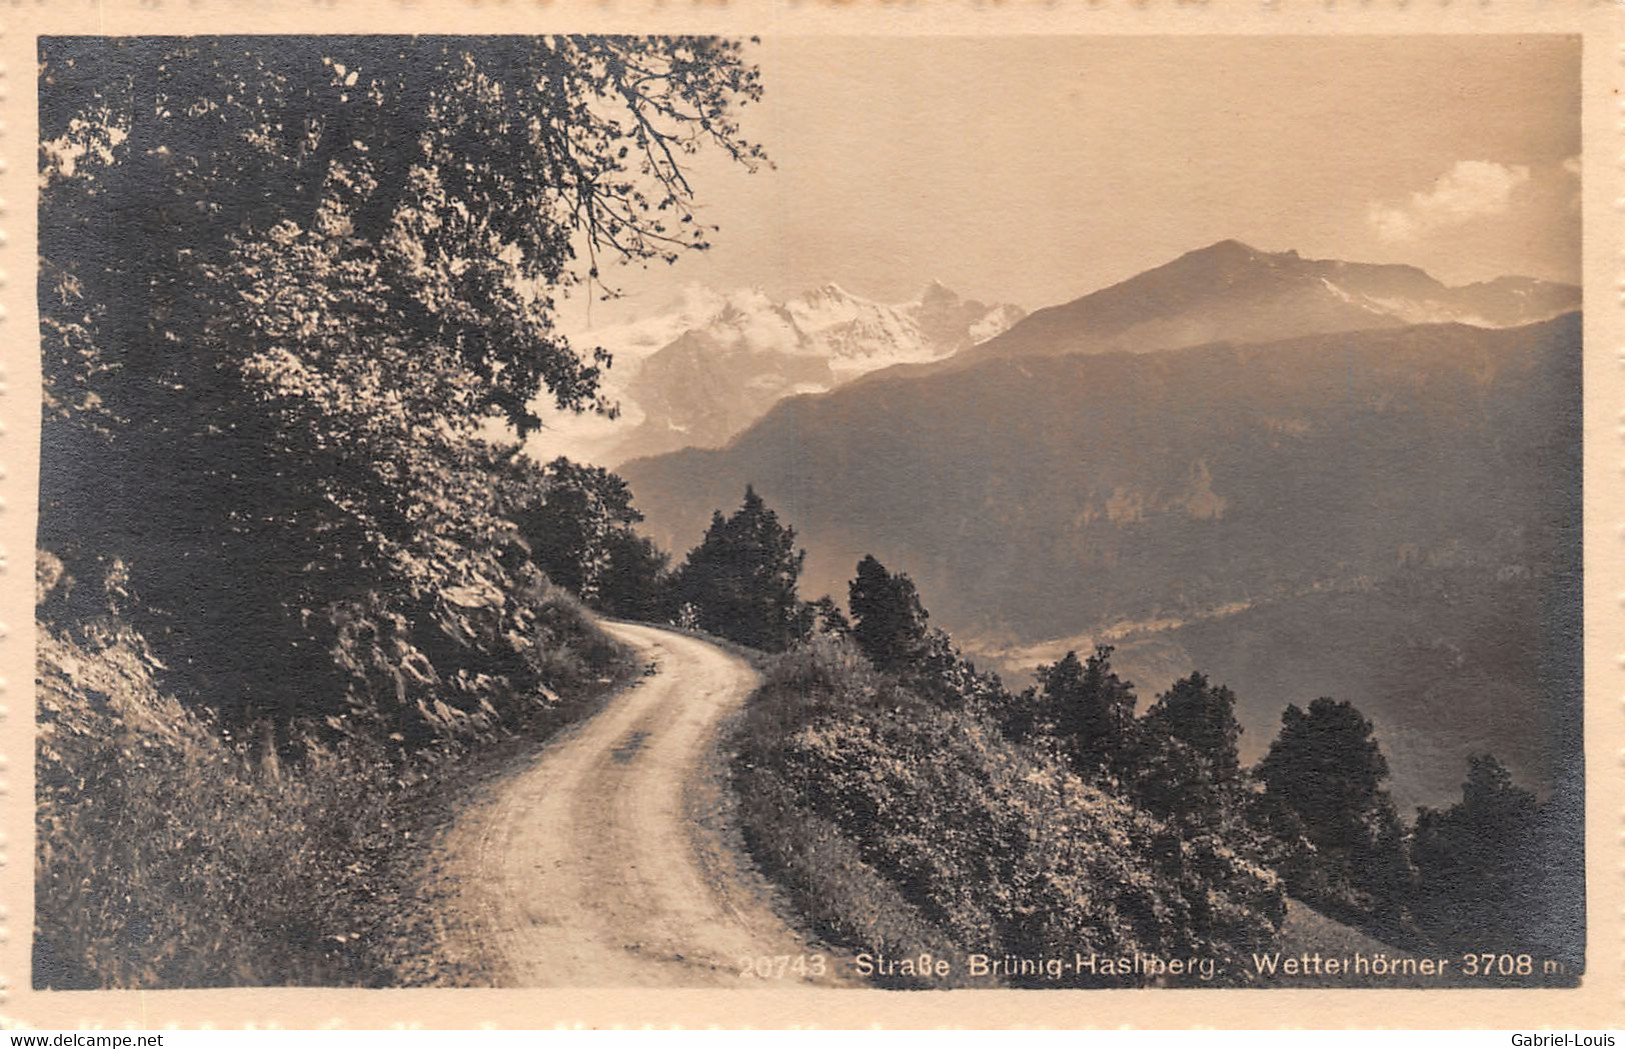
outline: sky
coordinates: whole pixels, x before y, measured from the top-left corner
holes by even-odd
[[[658,309],[691,283],[717,288],[756,287],[781,298],[833,281],[858,295],[891,302],[909,300],[932,278],[970,297],[1036,308],[1070,300],[1223,238],[1314,257],[1415,264],[1452,285],[1511,273],[1579,283],[1580,44],[1574,36],[1344,37],[777,38],[749,50],[762,69],[765,98],[743,112],[745,132],[765,147],[777,167],[750,174],[714,155],[697,158],[691,172],[703,219],[719,226],[711,251],[645,271],[621,268],[607,274],[626,298],[610,305],[568,302],[566,328],[580,330]]]

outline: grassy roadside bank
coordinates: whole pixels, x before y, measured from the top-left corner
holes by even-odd
[[[1532,980],[1472,973],[1470,957],[1442,945],[1405,946],[1331,916],[1316,903],[1286,896],[1286,881],[1244,836],[1170,823],[1128,796],[1078,777],[1043,749],[1007,737],[976,702],[924,691],[876,668],[847,638],[820,637],[767,663],[763,684],[736,715],[728,743],[735,808],[747,851],[802,925],[839,952],[902,960],[927,954],[954,964],[947,979],[877,969],[869,980],[884,988],[1210,986],[1355,988],[1529,986]],[[1194,977],[1145,971],[970,976],[964,962],[970,954],[1025,960],[1104,958],[1197,959],[1212,970]],[[1307,959],[1302,968],[1272,968],[1282,959]]]
[[[540,603],[536,639],[557,682],[549,694],[479,732],[407,751],[394,740],[359,731],[280,740],[232,730],[162,690],[162,665],[140,634],[110,617],[63,627],[42,612],[38,627],[35,986],[56,988],[280,985],[385,986],[477,980],[465,960],[440,957],[432,899],[421,893],[419,864],[469,788],[593,709],[636,671],[629,654],[600,631],[572,597],[553,590]],[[58,581],[41,577],[41,606]]]
[[[1177,834],[1145,811],[1078,778],[1043,751],[1011,742],[971,702],[952,706],[919,695],[876,669],[845,639],[820,638],[778,659],[748,704],[737,734],[734,778],[745,839],[756,861],[822,938],[845,949],[904,958],[927,950],[939,957],[981,953],[1030,959],[1083,953],[1209,957],[1244,984],[1246,952],[1275,945],[1285,905],[1278,878],[1215,835]],[[1073,986],[1135,986],[1146,982],[1138,975],[1077,976]],[[882,986],[905,988],[925,985],[905,974],[876,980]]]

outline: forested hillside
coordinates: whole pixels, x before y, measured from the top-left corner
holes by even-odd
[[[852,623],[827,627],[773,665],[740,730],[735,772],[750,847],[817,930],[837,945],[895,959],[930,951],[935,957],[1201,959],[1205,966],[1178,971],[1131,968],[993,974],[981,986],[1232,986],[1271,982],[1255,958],[1273,951],[1332,946],[1287,940],[1288,894],[1399,952],[1505,951],[1560,963],[1557,977],[1538,968],[1506,982],[1569,982],[1583,965],[1581,854],[1573,795],[1540,803],[1492,755],[1478,754],[1457,768],[1459,800],[1405,821],[1388,794],[1389,768],[1371,724],[1351,702],[1324,698],[1279,712],[1279,731],[1256,766],[1240,760],[1237,693],[1199,671],[1182,676],[1142,710],[1134,685],[1114,670],[1109,646],[1037,667],[1035,684],[1016,694],[969,663],[929,618],[911,580],[866,557],[849,586]],[[893,987],[942,986],[916,973],[881,971],[875,981]]]
[[[1398,772],[1408,802],[1435,802],[1454,790],[1454,767],[1474,748],[1512,752],[1520,774],[1550,786],[1543,736],[1552,728],[1551,704],[1576,694],[1557,612],[1577,602],[1579,316],[1572,315],[1518,329],[1425,325],[1245,346],[997,360],[945,374],[869,380],[826,395],[787,401],[725,450],[687,452],[622,467],[658,540],[690,543],[709,510],[749,482],[796,523],[808,552],[809,592],[838,592],[849,565],[870,551],[916,576],[942,621],[976,651],[1007,669],[1105,639],[1121,639],[1138,675],[1163,685],[1195,666],[1268,664],[1246,673],[1265,706],[1249,728],[1266,732],[1278,707],[1308,691],[1358,691],[1388,737],[1433,736],[1441,708],[1475,734],[1439,738],[1434,754],[1408,756]],[[1414,681],[1388,680],[1399,643],[1413,649]],[[1533,732],[1515,718],[1484,719],[1484,705],[1533,711]],[[1284,631],[1298,624],[1312,644],[1292,643]],[[1405,642],[1393,636],[1400,623],[1416,627]]]

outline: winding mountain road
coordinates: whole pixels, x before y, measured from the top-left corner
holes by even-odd
[[[605,629],[640,652],[655,671],[614,696],[600,712],[548,744],[532,761],[507,777],[456,822],[447,837],[448,869],[457,886],[453,902],[491,960],[497,981],[508,986],[684,987],[762,985],[761,978],[745,975],[744,959],[821,954],[773,911],[771,886],[744,860],[733,828],[717,741],[723,720],[740,706],[759,680],[746,662],[697,638],[642,625],[605,623]],[[824,975],[788,972],[773,984],[836,983],[834,959],[822,951]]]

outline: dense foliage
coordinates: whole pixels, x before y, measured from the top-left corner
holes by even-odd
[[[352,733],[333,740],[302,733],[275,746],[275,724],[234,727],[164,691],[157,682],[163,667],[152,646],[131,627],[124,578],[74,579],[48,554],[39,564],[37,819],[35,985],[57,988],[174,987],[256,984],[385,984],[448,978],[415,905],[411,851],[424,841],[424,814],[467,749],[448,739],[401,762],[391,740]],[[513,727],[542,737],[587,709],[618,654],[573,600],[554,587],[543,598],[538,639],[555,671],[562,702]]]
[[[852,947],[903,954],[942,942],[966,951],[1071,959],[1073,953],[1209,957],[1239,964],[1246,952],[1272,945],[1285,908],[1276,875],[1217,835],[1183,836],[1135,805],[1087,781],[1045,751],[1012,742],[987,715],[923,698],[869,667],[846,641],[824,638],[784,658],[756,699],[744,738],[738,784],[757,855],[782,879],[827,934]],[[1086,978],[1083,985],[1134,985],[1142,976]],[[798,842],[817,842],[818,863],[806,862]],[[839,891],[843,882],[862,888],[867,905]]]
[[[515,521],[541,492],[597,491],[606,479],[538,466],[492,434],[533,432],[543,411],[613,410],[598,391],[608,354],[578,352],[553,327],[554,296],[573,283],[600,294],[607,261],[666,262],[707,242],[683,161],[692,151],[714,147],[750,166],[761,153],[739,136],[735,113],[761,93],[740,42],[698,37],[355,37],[42,38],[40,44],[40,303],[44,382],[39,545],[52,582],[41,599],[42,718],[59,728],[41,735],[38,980],[78,986],[368,980],[367,972],[327,962],[366,875],[379,810],[436,760],[503,730],[534,730],[619,673],[622,657],[529,556],[540,538],[548,566],[563,571],[570,537],[525,537]],[[623,583],[590,549],[571,585],[609,596]],[[620,570],[642,573],[655,552],[635,547]]]
[[[1418,814],[1410,849],[1416,872],[1416,921],[1432,941],[1457,949],[1527,953],[1563,961],[1575,972],[1584,963],[1576,948],[1584,922],[1584,885],[1573,873],[1584,869],[1582,848],[1564,829],[1557,799],[1542,804],[1533,794],[1516,786],[1506,768],[1491,755],[1476,755],[1470,760],[1461,800],[1444,811],[1422,809]]]
[[[1030,689],[1011,704],[1015,711],[1006,719],[1016,739],[1032,739],[1050,735],[1057,741],[1081,775],[1106,774],[1125,783],[1132,768],[1131,758],[1140,748],[1133,689],[1110,668],[1111,646],[1100,646],[1082,663],[1072,651],[1054,664],[1037,668],[1038,690]]]
[[[904,952],[932,946],[1037,957],[1095,951],[1103,955],[1194,955],[1219,961],[1238,979],[1246,953],[1273,945],[1285,912],[1282,886],[1240,820],[1215,817],[1200,825],[1157,813],[1089,760],[1101,742],[1088,737],[1097,701],[1105,718],[1133,716],[1132,695],[1099,653],[1087,670],[1072,656],[1042,671],[1045,692],[1014,697],[960,656],[941,632],[930,632],[913,582],[866,557],[852,585],[853,636],[825,635],[783,657],[752,704],[742,735],[737,777],[750,839],[760,861],[786,883],[805,911],[834,939],[858,949]],[[1164,705],[1177,713],[1146,720],[1145,737],[1207,723],[1203,706],[1181,693]],[[1134,985],[1148,978],[1141,974],[1083,978],[1083,984]]]
[[[807,633],[813,623],[809,608],[798,598],[797,583],[806,555],[796,547],[794,529],[780,524],[777,515],[751,487],[747,487],[741,507],[728,517],[717,511],[701,543],[690,552],[671,583],[672,599],[682,616],[693,618],[695,627],[764,651],[782,651]]]
[[[516,511],[515,519],[535,563],[554,581],[596,608],[614,615],[650,620],[662,618],[666,597],[667,555],[632,528],[643,516],[632,506],[632,495],[624,480],[600,467],[578,464],[560,456],[546,466],[533,494]]]
[[[580,356],[552,327],[555,289],[598,276],[599,257],[663,261],[705,242],[680,157],[709,143],[749,163],[759,153],[739,137],[733,113],[760,93],[738,43],[708,38],[49,38],[41,43],[41,298],[46,398],[40,543],[85,576],[120,558],[143,602],[141,629],[164,654],[169,685],[237,722],[308,715],[379,717],[410,737],[444,734],[543,687],[526,644],[539,582],[516,545],[503,491],[527,466],[479,440],[495,417],[525,433],[536,426],[539,394],[562,409],[607,408],[596,391],[605,355]]]
[[[1335,915],[1393,936],[1405,936],[1408,912],[1412,909],[1409,865],[1405,853],[1405,828],[1383,785],[1389,773],[1371,723],[1349,702],[1322,697],[1311,703],[1307,712],[1291,704],[1283,713],[1281,731],[1253,773],[1263,787],[1254,816],[1280,845],[1279,865],[1293,891]]]
[[[1558,844],[1540,804],[1491,757],[1474,758],[1462,802],[1443,812],[1421,811],[1413,831],[1400,819],[1383,786],[1389,772],[1370,723],[1352,704],[1323,698],[1285,711],[1281,732],[1255,769],[1241,765],[1235,693],[1196,672],[1176,682],[1139,715],[1135,688],[1113,670],[1109,645],[1037,668],[1036,685],[1014,695],[963,659],[943,632],[932,630],[913,581],[866,556],[850,586],[853,627],[824,633],[778,660],[747,714],[736,772],[751,847],[826,936],[855,950],[983,952],[1041,958],[1074,947],[1103,954],[1193,954],[1215,959],[1231,981],[1251,979],[1245,956],[1279,942],[1287,892],[1397,950],[1502,950],[1580,962],[1565,951],[1570,887],[1535,860]],[[1301,924],[1343,940],[1360,934],[1318,917]]]

